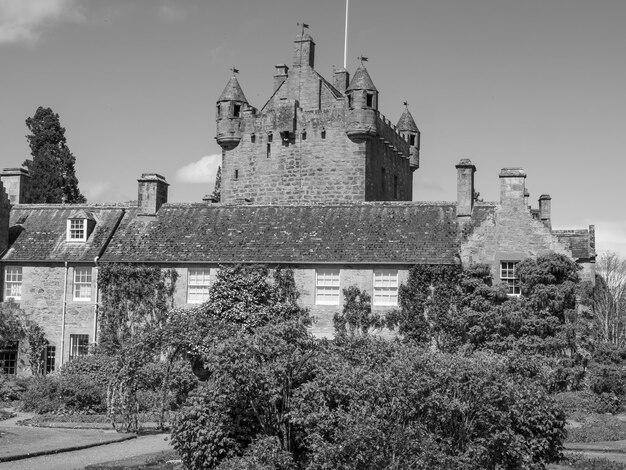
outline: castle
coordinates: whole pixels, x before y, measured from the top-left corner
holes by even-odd
[[[344,69],[335,70],[332,84],[314,70],[315,42],[307,33],[295,39],[292,67],[277,64],[272,95],[259,110],[248,102],[234,72],[216,103],[217,142],[222,148],[221,202],[167,203],[168,182],[157,173],[144,173],[138,181],[137,204],[29,204],[29,173],[21,168],[6,169],[1,173],[0,206],[0,262],[3,299],[13,298],[30,317],[42,325],[49,340],[45,367],[50,372],[74,357],[87,353],[89,345],[97,341],[99,296],[97,271],[103,263],[144,263],[177,269],[179,275],[173,300],[180,306],[203,303],[220,264],[261,263],[293,267],[301,303],[310,308],[316,319],[311,331],[318,336],[332,336],[332,315],[342,306],[342,288],[354,285],[370,293],[374,310],[384,311],[398,306],[398,288],[414,264],[452,264],[489,263],[495,279],[507,284],[511,296],[520,293],[514,269],[517,261],[552,251],[565,254],[583,266],[582,277],[594,281],[595,244],[594,227],[565,231],[552,230],[551,197],[540,195],[537,209],[531,208],[525,184],[526,174],[521,168],[504,168],[500,173],[500,202],[477,201],[475,186],[476,167],[468,158],[456,163],[457,200],[449,202],[411,202],[413,174],[420,166],[420,131],[406,106],[396,126],[378,112],[378,90],[362,63],[352,76]],[[17,343],[0,350],[0,360],[5,373],[16,373],[24,367]]]

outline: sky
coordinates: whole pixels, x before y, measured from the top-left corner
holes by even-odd
[[[595,224],[597,252],[614,251],[626,258],[626,145],[626,0],[350,0],[347,69],[354,72],[360,55],[368,56],[367,68],[379,92],[379,110],[394,123],[400,118],[405,100],[421,131],[421,168],[414,173],[414,200],[456,200],[456,162],[467,157],[477,166],[476,185],[482,199],[495,202],[499,197],[499,169],[522,166],[528,174],[526,184],[535,208],[540,194],[551,194],[553,228],[583,228]],[[129,201],[137,198],[137,177],[152,171],[167,177],[170,202],[198,202],[213,189],[215,173],[221,157],[215,138],[215,103],[235,67],[240,71],[238,79],[250,103],[260,109],[271,94],[275,64],[291,64],[293,43],[303,21],[316,43],[316,70],[332,82],[332,69],[343,65],[346,0],[0,0],[0,167],[19,167],[29,154],[25,121],[40,105],[58,112],[76,162],[79,187],[89,202]]]

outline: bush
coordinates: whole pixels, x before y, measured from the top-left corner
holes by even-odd
[[[617,462],[610,461],[606,459],[590,459],[582,457],[571,457],[567,459],[566,463],[570,465],[577,470],[626,470],[626,464]]]
[[[21,394],[21,410],[33,412],[40,414],[57,412],[63,408],[63,402],[60,396],[58,382],[54,376],[44,376],[40,377],[32,377],[26,382],[27,386],[25,391]]]

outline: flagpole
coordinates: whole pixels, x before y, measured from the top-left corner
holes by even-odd
[[[345,27],[344,48],[344,56],[343,67],[345,70],[347,63],[347,52],[348,30],[348,12],[349,0],[346,0],[346,6],[345,23]]]

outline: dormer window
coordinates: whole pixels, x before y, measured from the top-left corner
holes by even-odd
[[[87,237],[87,219],[68,219],[67,237],[67,241],[86,241]]]
[[[83,242],[87,240],[95,225],[95,221],[92,214],[83,210],[79,210],[71,214],[67,221],[67,226],[66,241],[77,242]]]

